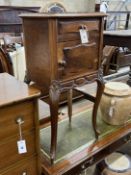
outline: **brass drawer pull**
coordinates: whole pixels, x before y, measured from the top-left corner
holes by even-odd
[[[79,29],[87,30],[87,26],[82,24],[83,25],[80,25]]]
[[[127,136],[129,137],[124,138],[124,142],[126,143],[130,143],[131,141],[131,135]]]
[[[92,158],[83,164],[81,166],[82,171],[83,170],[87,168],[87,165],[89,165],[93,163],[94,159],[93,156]]]
[[[20,140],[24,139],[23,138],[22,134],[23,136],[22,131],[22,125],[24,122],[24,121],[23,117],[20,116],[16,118],[16,123],[18,124],[19,134]]]
[[[86,168],[84,164],[82,165],[81,166],[82,170],[84,170]]]
[[[58,62],[59,66],[61,66],[65,67],[67,63],[66,62],[65,60],[62,60]]]
[[[17,124],[23,124],[24,122],[24,120],[22,116],[20,116],[15,119],[15,120]]]

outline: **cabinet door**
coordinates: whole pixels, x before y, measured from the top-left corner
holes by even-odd
[[[58,23],[58,41],[57,45],[58,51],[57,56],[58,54],[58,58],[59,70],[58,68],[59,74],[59,78],[63,80],[71,78],[79,77],[92,74],[98,70],[99,59],[100,31],[100,27],[99,20],[93,19],[84,19],[86,20],[81,19],[76,21],[71,20],[67,20],[63,21],[61,19]],[[84,30],[87,36],[87,41],[86,43],[82,43],[80,35],[80,29]]]
[[[98,60],[96,52],[96,43],[90,43],[82,45],[81,44],[71,47],[66,47],[63,49],[64,53],[64,57],[66,64],[63,77],[64,78],[71,76],[80,76],[86,74],[90,74],[97,70],[97,64]]]

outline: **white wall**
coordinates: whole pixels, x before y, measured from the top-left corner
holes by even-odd
[[[95,0],[0,0],[0,5],[4,5],[19,6],[44,6],[48,3],[55,2],[59,2],[64,4],[66,9],[67,9],[67,11],[83,12],[90,12],[94,11],[95,7]]]
[[[40,6],[42,0],[0,0],[0,5],[9,5],[12,6],[10,5],[15,6]]]
[[[131,0],[126,1],[128,0],[123,1],[125,0],[109,0],[109,6],[108,10],[111,11],[131,11]],[[112,25],[110,29],[114,29],[115,28],[115,24],[117,28],[120,29],[124,29],[125,27],[126,14],[121,15],[117,16],[117,20],[120,22],[112,23]],[[108,19],[109,17],[111,21],[112,20],[115,18],[113,17],[117,15],[115,14],[108,17]],[[129,28],[131,28],[131,18],[130,16],[129,24]],[[123,20],[125,21],[122,21]]]
[[[127,1],[117,0],[110,0],[109,3],[109,10],[114,11],[124,10],[128,10],[131,11],[131,1]]]

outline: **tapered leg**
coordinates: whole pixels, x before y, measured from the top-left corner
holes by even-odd
[[[26,70],[25,73],[24,82],[29,85],[31,81],[31,80],[28,75]]]
[[[69,121],[71,124],[72,114],[72,94],[73,90],[71,89],[66,93],[68,93],[68,97],[67,95],[68,101],[68,111]]]
[[[93,109],[92,120],[93,128],[95,133],[95,137],[98,138],[98,137],[100,133],[100,132],[97,127],[97,113],[100,101],[104,90],[104,83],[103,79],[96,79],[97,83],[97,90],[95,99]]]
[[[97,164],[96,165],[95,171],[93,175],[102,175],[102,172],[106,166],[105,161],[106,160],[103,160]]]
[[[60,91],[59,86],[57,82],[58,81],[53,81],[50,87],[49,93],[50,105],[51,122],[51,146],[50,150],[51,162],[53,164],[55,157],[56,159],[56,155],[57,139],[57,131],[58,115],[59,99],[60,95]]]
[[[129,77],[128,81],[127,82],[128,85],[131,86],[131,67],[130,65]]]

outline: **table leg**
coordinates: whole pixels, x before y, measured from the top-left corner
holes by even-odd
[[[66,93],[68,93],[68,97],[67,95],[68,101],[67,99],[68,103],[68,111],[69,121],[71,124],[72,112],[72,96],[73,90],[71,89]]]
[[[28,75],[26,70],[25,73],[24,82],[29,85],[31,81],[31,80]]]
[[[55,81],[53,81],[50,87],[49,93],[50,105],[51,122],[51,146],[50,150],[51,164],[53,164],[55,157],[56,159],[56,155],[57,139],[57,132],[58,116],[58,111],[59,103],[60,91],[58,83]]]
[[[127,82],[128,85],[131,86],[131,67],[130,65],[129,77],[128,81]]]
[[[101,161],[97,164],[96,165],[95,171],[93,175],[102,175],[102,172],[106,166],[105,161],[106,160],[103,160]]]
[[[95,133],[95,137],[98,138],[98,137],[100,133],[100,132],[97,127],[97,113],[100,102],[104,89],[104,83],[103,79],[96,79],[97,85],[97,90],[95,99],[93,109],[92,120],[93,128]]]

